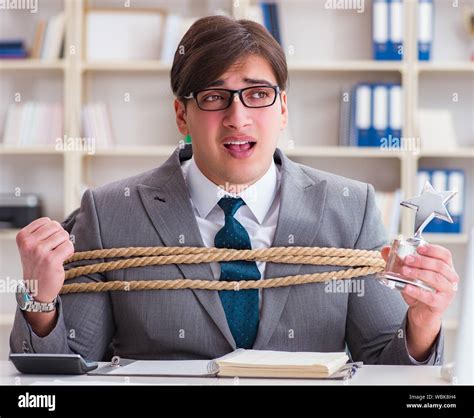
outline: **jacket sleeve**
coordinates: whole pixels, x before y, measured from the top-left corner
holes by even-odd
[[[392,290],[376,281],[373,275],[360,278],[363,292],[349,294],[348,311],[346,325],[346,340],[353,360],[371,364],[389,364],[400,365],[423,364],[436,365],[441,364],[444,346],[443,329],[439,333],[428,358],[423,362],[418,362],[409,355],[406,342],[407,312],[407,305],[398,291]],[[374,189],[372,185],[367,185],[367,196],[364,217],[360,233],[354,248],[372,250],[377,250],[388,244],[386,234],[379,211],[376,206]]]
[[[61,354],[74,353],[81,354],[85,359],[101,361],[107,352],[115,329],[109,293],[78,293],[58,296],[58,318],[54,328],[46,337],[40,337],[36,335],[26,320],[22,311],[17,307],[13,326],[10,336],[10,348],[12,353],[52,353]],[[63,227],[70,232],[76,251],[82,251],[102,248],[99,219],[97,215],[93,191],[89,189],[85,193],[82,199],[81,206],[74,219],[70,217],[63,223]],[[105,276],[101,274],[82,275],[68,281],[64,284],[105,281]],[[92,263],[88,261],[81,261],[79,262],[71,263],[70,267]]]

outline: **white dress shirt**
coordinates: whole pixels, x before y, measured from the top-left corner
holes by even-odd
[[[243,199],[246,204],[241,206],[233,217],[242,224],[249,234],[252,249],[271,247],[276,229],[280,205],[280,192],[281,174],[273,160],[267,172],[256,182],[240,193],[231,194],[226,192],[211,181],[202,173],[195,162],[194,157],[182,164],[183,175],[190,195],[192,206],[205,247],[214,247],[214,239],[217,232],[224,226],[225,220],[223,211],[217,203],[223,196],[239,197]],[[209,263],[215,279],[220,278],[220,263]],[[262,278],[265,278],[265,262],[256,262]],[[259,291],[259,304],[261,309],[261,291]]]

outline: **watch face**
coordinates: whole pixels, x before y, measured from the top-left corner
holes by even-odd
[[[25,286],[21,283],[20,283],[17,290],[16,297],[17,302],[20,308],[20,309],[24,309],[31,300],[31,299],[30,295],[26,292]]]

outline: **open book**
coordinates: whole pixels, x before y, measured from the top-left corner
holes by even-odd
[[[203,377],[207,376],[238,377],[308,378],[321,378],[344,379],[351,377],[362,363],[347,363],[348,357],[345,352],[320,353],[316,352],[289,352],[239,349],[222,357],[212,360],[163,361],[157,360],[135,360],[114,358],[111,363],[88,373],[92,375],[139,376],[186,376]]]

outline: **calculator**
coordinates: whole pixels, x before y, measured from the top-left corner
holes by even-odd
[[[29,374],[68,375],[76,375],[85,374],[97,368],[99,362],[87,361],[79,354],[38,354],[34,353],[30,354],[22,354],[10,354],[9,359],[14,365],[18,371],[24,374]]]

